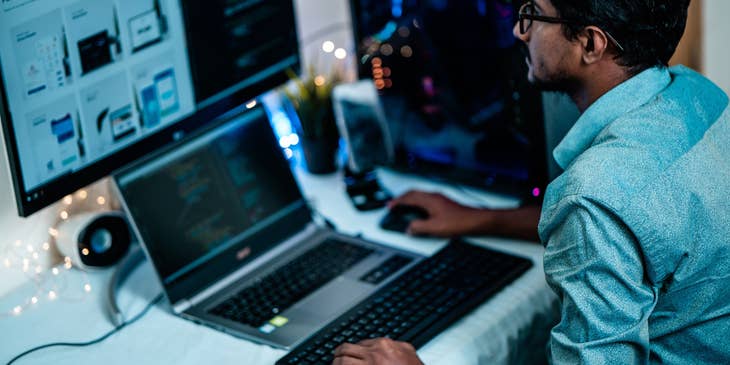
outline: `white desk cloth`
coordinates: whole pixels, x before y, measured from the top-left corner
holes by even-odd
[[[528,272],[419,350],[419,355],[426,364],[531,364],[545,362],[544,347],[551,327],[558,321],[557,299],[545,282],[542,264],[543,247],[535,243],[490,238],[474,239],[469,240],[496,249],[530,258],[535,264]],[[287,352],[231,336],[174,316],[166,303],[162,302],[150,310],[143,318],[100,343],[85,347],[54,347],[37,351],[19,360],[17,364],[260,364],[272,364]],[[61,271],[67,285],[82,287],[87,277],[93,291],[74,300],[65,298],[63,293],[54,301],[43,300],[17,316],[0,318],[0,362],[5,363],[18,354],[33,347],[50,342],[80,342],[94,339],[112,329],[105,307],[104,298],[111,270],[85,274],[75,269]],[[447,241],[442,239],[415,238],[380,230],[376,225],[385,212],[381,210],[365,213],[357,212],[347,198],[340,174],[313,176],[297,169],[299,182],[312,206],[329,219],[343,232],[362,235],[367,238],[401,248],[429,255],[441,248]],[[461,202],[496,207],[508,207],[515,202],[498,196],[491,196],[381,170],[380,181],[395,195],[412,188],[441,192]],[[119,296],[120,307],[129,319],[140,311],[161,289],[149,263],[145,262],[127,280]],[[7,311],[28,298],[32,290],[29,284],[0,298],[0,311]]]

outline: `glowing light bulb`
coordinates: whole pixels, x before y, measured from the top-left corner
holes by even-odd
[[[51,226],[48,230],[48,233],[53,237],[57,237],[59,233],[58,230],[52,227]]]
[[[39,256],[37,252],[33,252],[32,255],[33,259],[37,260],[39,257]]]
[[[26,248],[29,253],[34,252],[34,248],[33,246],[29,244],[29,245],[26,246]]]
[[[88,248],[83,248],[81,252],[83,254],[81,255],[88,256],[90,252],[88,249]]]
[[[386,56],[390,56],[393,52],[394,51],[392,46],[390,44],[384,43],[386,44],[381,45],[380,50],[381,53]]]
[[[39,299],[35,296],[34,295],[31,299],[31,303],[33,304],[37,304],[38,300]]]
[[[347,56],[347,52],[346,50],[342,48],[337,48],[339,49],[336,49],[334,54],[336,58],[342,60],[346,58]]]
[[[334,51],[335,50],[335,46],[334,42],[330,41],[324,41],[322,45],[322,50],[327,53],[330,53]]]
[[[57,297],[57,295],[55,291],[52,290],[48,292],[48,298],[51,300],[55,300]]]
[[[68,219],[69,215],[67,211],[61,211],[59,215],[61,219],[66,220]]]
[[[84,289],[86,292],[90,292],[91,290],[91,288],[90,283],[89,285],[88,283],[84,285]]]
[[[22,312],[22,308],[21,306],[17,306],[13,308],[13,313],[14,315],[18,315]]]
[[[67,269],[71,269],[72,265],[71,262],[66,262],[64,265],[65,268]]]
[[[106,201],[105,197],[101,196],[98,196],[96,200],[97,204],[102,205],[103,205],[107,202]]]
[[[67,195],[67,196],[63,198],[63,203],[66,205],[71,205],[73,201],[73,199],[71,195]]]
[[[41,266],[37,266],[35,269],[36,274],[40,274],[42,272],[42,268]]]
[[[248,109],[252,109],[253,108],[257,105],[257,101],[256,100],[252,100],[246,104],[246,106]]]
[[[413,55],[413,51],[411,47],[406,45],[406,46],[401,47],[400,52],[402,57],[403,56],[405,58],[409,58]]]
[[[321,86],[325,85],[326,81],[325,77],[321,75],[319,75],[314,78],[314,84],[317,86]]]
[[[290,145],[288,139],[285,137],[281,137],[279,140],[279,144],[281,148],[288,148]]]
[[[401,37],[406,38],[410,35],[410,30],[409,28],[405,26],[401,26],[398,30],[398,33]]]
[[[52,271],[51,269],[53,275],[58,275],[59,273],[59,272],[58,268],[54,267],[53,269],[52,267]]]
[[[50,244],[48,242],[44,242],[42,245],[42,249],[45,251],[48,251],[50,248]]]
[[[286,148],[285,150],[284,148],[285,155],[287,159],[289,159],[293,157],[293,152],[290,148]]]

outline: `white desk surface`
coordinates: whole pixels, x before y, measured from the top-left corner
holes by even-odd
[[[534,243],[492,238],[469,239],[496,249],[530,258],[534,267],[491,299],[420,349],[419,354],[426,364],[494,364],[539,363],[544,361],[544,345],[550,329],[558,317],[556,298],[545,282],[542,265],[543,247]],[[165,302],[152,308],[143,318],[100,343],[86,347],[54,347],[37,351],[19,360],[17,364],[258,364],[272,364],[286,352],[246,341],[182,319],[171,314]],[[54,302],[45,298],[19,315],[0,318],[0,362],[5,363],[18,354],[33,347],[50,342],[78,342],[92,340],[112,329],[105,310],[104,297],[111,270],[85,274],[75,269],[67,270],[61,268],[62,273],[53,279],[54,285],[66,286]],[[340,231],[355,234],[360,233],[366,238],[428,255],[434,253],[447,242],[443,239],[413,238],[379,229],[376,224],[385,212],[381,210],[364,213],[356,211],[347,198],[341,174],[313,176],[297,169],[297,175],[305,195],[313,206],[334,223]],[[496,207],[508,207],[515,203],[511,200],[477,193],[387,171],[380,171],[380,182],[396,195],[415,188],[441,192],[461,202]],[[161,289],[149,265],[146,261],[127,280],[120,294],[120,307],[128,319],[139,312]],[[37,286],[29,284],[0,298],[0,311],[7,311],[31,296]],[[87,280],[93,287],[89,294],[81,289]]]

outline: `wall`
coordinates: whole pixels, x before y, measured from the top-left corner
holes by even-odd
[[[349,77],[354,77],[354,41],[351,28],[349,0],[294,0],[297,16],[297,27],[300,39],[301,56],[305,63],[303,70],[307,70],[307,65],[312,65],[317,70],[325,75],[332,71],[334,67],[343,67],[343,61],[336,60],[332,54],[325,54],[321,48],[323,42],[327,40],[333,41],[338,48],[344,48],[348,53],[348,58],[344,61]]]
[[[703,16],[702,35],[703,35],[701,45],[703,51],[702,64],[703,72],[712,80],[722,87],[726,93],[730,93],[730,47],[728,47],[728,34],[730,34],[730,22],[727,21],[730,14],[730,1],[724,0],[703,0],[702,18]]]

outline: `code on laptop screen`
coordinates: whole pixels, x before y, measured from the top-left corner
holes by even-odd
[[[172,281],[197,267],[261,227],[271,223],[301,197],[287,164],[283,157],[263,112],[260,120],[237,122],[217,128],[147,163],[120,179],[120,186],[124,199],[148,250],[165,282]],[[262,251],[267,247],[251,247],[252,250]]]

